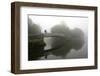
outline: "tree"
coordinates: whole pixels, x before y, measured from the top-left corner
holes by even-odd
[[[63,58],[66,58],[66,56],[70,51],[72,49],[76,49],[77,50],[81,48],[84,43],[84,33],[82,32],[83,31],[78,28],[76,28],[72,30],[69,29],[65,23],[60,23],[62,24],[56,25],[52,28],[52,33],[54,33],[63,34],[65,37],[65,39],[61,39],[53,38],[52,41],[52,47],[54,47],[58,45],[59,44],[63,43],[64,45],[64,46],[51,52],[53,55],[60,56]]]
[[[45,44],[43,40],[43,34],[41,32],[41,27],[38,25],[34,23],[33,23],[31,19],[28,19],[28,60],[36,60],[40,58],[40,57],[44,55],[44,48]]]

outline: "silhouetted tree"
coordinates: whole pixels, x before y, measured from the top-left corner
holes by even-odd
[[[32,21],[29,17],[28,20],[28,33],[29,35],[36,34],[41,34],[41,27],[37,24],[36,24],[33,22]]]

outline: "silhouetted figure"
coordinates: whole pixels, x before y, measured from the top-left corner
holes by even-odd
[[[47,34],[47,30],[44,30],[45,34]]]

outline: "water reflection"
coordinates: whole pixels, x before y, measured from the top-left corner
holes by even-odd
[[[44,41],[46,45],[44,48],[44,50],[47,50],[52,48],[51,44],[52,44],[51,40],[52,42],[52,37],[46,37],[48,38],[44,38]]]

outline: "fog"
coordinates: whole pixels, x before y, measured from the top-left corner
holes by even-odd
[[[49,33],[51,37],[42,37],[43,39],[41,43],[44,43],[44,46],[40,47],[37,48],[39,49],[37,49],[32,46],[36,45],[36,43],[32,44],[29,43],[29,52],[31,49],[31,51],[28,55],[30,59],[28,60],[42,60],[59,59],[72,59],[83,58],[87,58],[88,56],[88,18],[80,17],[58,17],[50,16],[46,16],[38,15],[40,16],[29,15],[28,20],[29,20],[28,22],[28,35],[29,33],[28,37],[30,41],[30,38],[31,38],[35,39],[32,37],[29,37],[30,34],[38,35],[42,34],[43,35],[47,33],[48,35]],[[65,37],[63,37],[57,36],[59,37],[54,36],[52,36],[56,34],[60,34],[64,36]],[[44,51],[48,51],[49,50],[49,52],[43,53]],[[50,50],[51,49],[53,48],[57,48],[56,49]],[[41,53],[41,55],[38,55],[38,53]],[[29,31],[32,30],[31,33]],[[33,31],[37,30],[36,31],[36,32]],[[30,48],[31,46],[33,48]],[[36,58],[34,57],[37,56]],[[40,46],[39,44],[38,46]],[[43,50],[40,50],[41,49]],[[37,51],[34,51],[35,50]],[[40,52],[41,51],[43,52]]]

